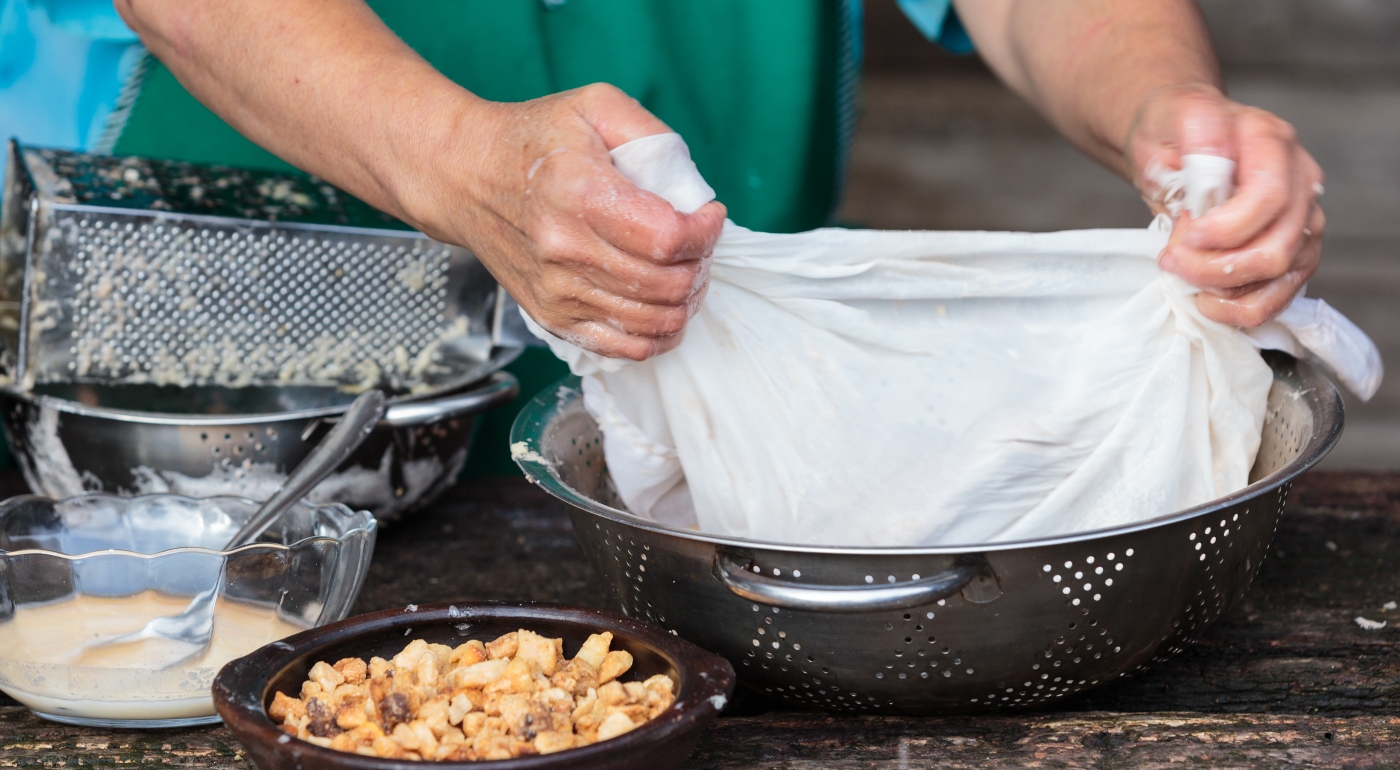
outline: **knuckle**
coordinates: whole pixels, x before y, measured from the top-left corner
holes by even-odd
[[[1239,306],[1236,314],[1236,324],[1249,328],[1255,328],[1268,321],[1272,317],[1269,309],[1258,304],[1244,304]]]
[[[581,98],[594,103],[603,104],[624,100],[631,101],[631,97],[614,85],[604,82],[595,82],[581,87],[578,92]]]
[[[1271,280],[1287,273],[1293,262],[1292,255],[1286,253],[1281,249],[1260,250],[1249,256],[1247,260],[1248,269],[1242,272],[1241,277],[1248,277],[1249,281]]]
[[[695,271],[690,269],[672,270],[656,283],[657,298],[660,302],[670,305],[679,305],[687,301],[694,292],[696,276]]]
[[[574,247],[574,240],[564,228],[552,225],[541,228],[532,235],[535,249],[540,256],[549,261],[571,261],[577,255],[577,251]]]
[[[547,271],[540,279],[536,295],[541,304],[555,311],[562,311],[565,305],[577,298],[575,282],[572,278],[561,271]]]
[[[1292,268],[1294,260],[1294,255],[1282,250],[1272,250],[1266,254],[1265,268],[1267,271],[1267,278],[1276,278],[1284,275]]]
[[[635,361],[644,361],[653,354],[655,346],[651,341],[633,336],[628,336],[616,343],[613,355]]]
[[[652,248],[654,257],[668,261],[673,261],[682,256],[687,246],[687,235],[675,218],[671,217],[655,226],[652,235]]]
[[[1260,199],[1263,206],[1270,210],[1282,209],[1291,200],[1291,188],[1287,180],[1276,174],[1271,173],[1264,178],[1266,183],[1260,188]]]
[[[652,322],[653,336],[672,336],[683,331],[688,320],[688,315],[685,308],[667,308],[656,313]]]

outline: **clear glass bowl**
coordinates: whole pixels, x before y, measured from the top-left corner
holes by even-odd
[[[115,727],[167,727],[218,722],[209,691],[213,678],[225,662],[302,630],[343,619],[360,590],[373,550],[377,523],[368,511],[355,512],[343,505],[296,505],[273,524],[258,542],[226,552],[220,549],[259,505],[237,497],[190,498],[176,495],[119,496],[92,494],[58,500],[25,495],[0,503],[0,689],[42,717],[66,723]],[[102,640],[137,631],[155,617],[179,615],[198,594],[216,588],[212,630],[206,645],[156,636],[118,644],[99,644]]]

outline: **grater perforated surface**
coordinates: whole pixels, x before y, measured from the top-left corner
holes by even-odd
[[[255,380],[355,382],[371,386],[384,380],[400,388],[422,378],[442,337],[453,328],[447,320],[448,248],[430,241],[391,242],[326,238],[314,233],[267,229],[234,230],[159,220],[135,224],[100,216],[67,219],[52,231],[63,271],[74,277],[68,367],[77,379],[146,380],[162,384],[188,378],[224,384],[246,384]]]
[[[6,215],[16,220],[27,207],[26,222],[11,222],[11,231],[27,230],[27,239],[8,238],[0,263],[6,278],[5,321],[20,332],[5,339],[23,383],[76,382],[110,384],[379,386],[400,393],[422,393],[462,384],[490,373],[499,295],[494,280],[471,252],[407,230],[386,229],[384,216],[314,178],[130,158],[115,158],[15,147],[9,163],[26,184],[9,184],[7,196],[27,198],[28,207],[7,200]]]

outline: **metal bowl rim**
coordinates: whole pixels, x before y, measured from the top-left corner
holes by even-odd
[[[952,555],[999,552],[1082,543],[1159,528],[1212,514],[1268,493],[1289,482],[1321,461],[1341,436],[1345,410],[1337,388],[1312,365],[1280,354],[1296,369],[1300,395],[1306,399],[1317,422],[1312,436],[1292,461],[1267,476],[1231,494],[1192,507],[1130,524],[1044,538],[935,546],[873,546],[851,547],[797,544],[713,535],[667,526],[590,499],[563,483],[549,465],[511,453],[528,479],[559,500],[609,521],[663,535],[737,549],[807,554],[893,556]],[[555,411],[565,391],[573,398],[581,393],[579,377],[570,375],[545,388],[523,408],[511,427],[511,446],[522,442],[539,457],[538,437],[527,433],[526,426],[533,423],[542,424],[547,414]]]
[[[278,412],[255,412],[221,415],[176,414],[95,406],[53,396],[24,391],[12,384],[0,386],[0,393],[27,403],[69,414],[132,423],[194,427],[252,424],[330,417],[344,413],[350,404],[309,408]],[[424,393],[406,394],[388,399],[387,405],[419,403],[432,399],[449,397],[466,391],[466,386],[485,386],[492,375],[503,369],[517,358],[524,349],[517,347],[496,347],[486,368],[468,381],[444,385]]]
[[[373,535],[377,533],[378,526],[376,518],[367,510],[354,510],[342,503],[311,504],[303,502],[311,510],[337,509],[345,515],[369,520],[358,524],[337,537],[314,535],[306,537],[289,544],[255,542],[231,550],[215,549],[196,546],[182,546],[153,553],[143,553],[120,549],[104,549],[76,554],[70,554],[44,549],[0,550],[0,556],[32,556],[37,555],[75,561],[101,556],[118,555],[150,560],[174,554],[198,553],[215,555],[227,558],[232,555],[255,550],[286,552],[302,548],[310,543],[323,542],[343,543],[360,534]],[[205,497],[196,497],[171,493],[158,493],[128,497],[109,493],[87,493],[58,499],[37,495],[20,495],[9,498],[3,502],[22,500],[40,500],[57,504],[78,500],[101,499],[131,502],[155,499],[173,499],[198,503],[205,502],[232,501],[256,508],[262,504],[248,498],[232,495],[220,495]]]

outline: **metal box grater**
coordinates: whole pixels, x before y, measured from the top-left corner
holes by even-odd
[[[494,347],[519,347],[528,337],[513,303],[470,250],[434,241],[311,176],[27,147],[10,142],[0,230],[0,342],[11,387],[50,383],[221,385],[334,385],[346,388],[381,387],[398,394],[439,393],[481,379],[508,357],[490,355]]]

